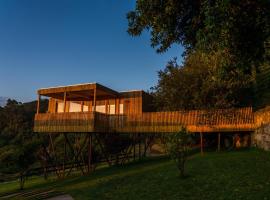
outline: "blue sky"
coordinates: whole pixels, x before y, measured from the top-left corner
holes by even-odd
[[[135,7],[134,1],[128,0],[10,0],[0,0],[0,96],[15,98],[21,101],[28,101],[36,99],[36,89],[53,86],[91,82],[98,82],[119,91],[133,89],[142,89],[147,90],[157,82],[157,71],[163,69],[168,60],[176,56],[181,62],[182,46],[174,46],[167,52],[163,54],[158,54],[150,46],[149,34],[145,33],[139,37],[132,37],[127,34],[127,26],[126,13]]]

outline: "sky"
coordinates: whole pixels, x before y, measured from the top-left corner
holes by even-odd
[[[132,0],[0,0],[0,96],[14,98],[22,102],[36,100],[36,91],[40,88],[92,82],[98,82],[115,90],[120,91],[139,89],[148,90],[158,82],[157,71],[163,69],[168,61],[174,57],[178,57],[178,61],[181,62],[182,46],[175,45],[165,53],[158,55],[150,45],[150,36],[148,32],[144,32],[140,37],[131,37],[127,32],[127,22],[126,13],[134,9],[136,3]]]

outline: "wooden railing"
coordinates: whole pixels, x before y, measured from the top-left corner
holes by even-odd
[[[194,132],[215,132],[222,131],[220,132],[233,131],[250,131],[254,129],[254,118],[252,108],[241,108],[243,109],[209,110],[179,111],[171,112],[154,112],[144,113],[141,115],[113,116],[109,116],[109,125],[110,129],[119,132],[162,132],[175,132],[180,130],[181,126],[185,126],[189,131]]]
[[[175,132],[180,130],[181,126],[185,126],[190,132],[212,132],[243,131],[251,131],[255,129],[254,116],[251,108],[240,108],[242,109],[210,110],[178,111],[170,112],[148,112],[138,115],[108,115],[96,112],[86,113],[67,113],[45,114],[37,114],[35,120],[35,131],[38,132],[126,132],[141,133],[145,132],[156,133],[160,133]]]
[[[36,114],[35,117],[34,131],[37,132],[93,132],[94,130],[94,113],[92,112],[88,112],[84,113],[48,113]]]

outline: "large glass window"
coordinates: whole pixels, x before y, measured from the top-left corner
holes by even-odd
[[[81,112],[81,104],[79,103],[71,102],[70,101],[69,112]]]
[[[109,105],[109,114],[115,114],[115,105]]]
[[[106,113],[104,112],[106,112],[106,108],[105,105],[97,105],[96,108],[96,112]],[[94,107],[93,108],[94,110]]]
[[[119,114],[123,114],[124,112],[124,105],[123,104],[119,104]]]
[[[64,102],[57,102],[57,113],[63,113],[64,111]]]

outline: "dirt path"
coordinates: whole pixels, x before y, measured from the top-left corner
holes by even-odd
[[[46,199],[48,200],[74,200],[70,195],[64,194],[66,195],[61,195],[54,197]]]

